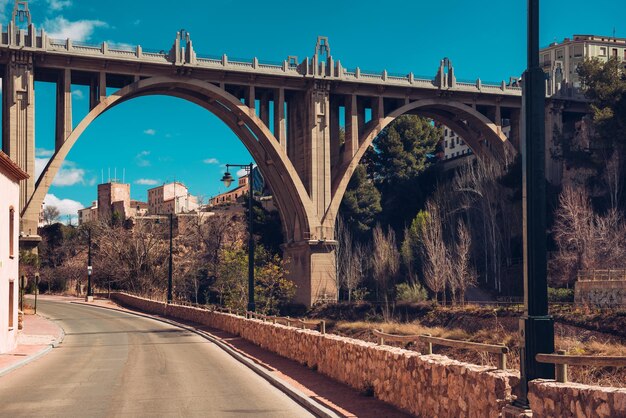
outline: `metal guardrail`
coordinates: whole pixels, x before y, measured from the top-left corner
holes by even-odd
[[[626,367],[626,356],[596,356],[574,355],[567,355],[564,350],[560,350],[553,354],[536,354],[536,360],[541,363],[551,363],[555,365],[555,373],[556,381],[560,383],[564,383],[568,382],[568,365],[575,366],[617,367]]]
[[[578,281],[626,281],[626,268],[619,269],[598,269],[582,270],[578,271],[577,278]]]
[[[429,334],[411,335],[398,335],[390,334],[377,330],[373,330],[373,334],[378,338],[378,344],[381,345],[385,344],[385,341],[391,342],[412,343],[420,342],[425,343],[426,349],[426,354],[433,354],[433,345],[446,346],[446,347],[470,350],[481,352],[485,352],[497,355],[497,369],[506,370],[506,360],[509,349],[504,345],[495,345],[448,339],[439,337],[434,337]]]

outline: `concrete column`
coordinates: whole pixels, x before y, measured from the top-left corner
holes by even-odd
[[[561,103],[546,103],[545,116],[545,172],[547,181],[554,185],[560,185],[562,176],[562,162],[559,157],[562,152],[560,142],[563,132],[563,116],[562,111],[563,107]]]
[[[265,125],[269,128],[269,98],[266,92],[260,97],[260,118]]]
[[[520,136],[521,134],[520,129],[521,111],[518,109],[512,109],[510,113],[510,129],[509,140],[516,149],[520,151]]]
[[[494,121],[496,125],[498,130],[498,134],[502,134],[502,122],[501,111],[500,100],[498,99],[496,100],[495,115],[495,119]]]
[[[99,102],[98,81],[96,77],[94,76],[95,77],[90,77],[89,94],[89,108],[90,110],[94,108]]]
[[[340,129],[339,112],[340,108],[338,100],[334,99],[330,99],[330,148],[331,164],[331,168],[336,167],[339,162],[340,154]],[[345,141],[345,135],[344,138]]]
[[[245,104],[249,107],[251,116],[256,116],[256,109],[255,111],[256,103],[256,96],[255,87],[256,86],[253,85],[249,86],[246,93],[245,94]]]
[[[337,301],[336,272],[334,262],[334,250],[335,246],[331,243],[313,243],[306,241],[302,241],[283,246],[284,257],[288,262],[287,269],[289,273],[289,277],[296,285],[295,302],[310,306],[318,302],[327,301]]]
[[[98,82],[98,87],[99,103],[103,101],[106,97],[107,96],[106,89],[106,74],[105,72],[101,72],[99,73]]]
[[[304,153],[307,157],[307,167],[305,184],[309,184],[309,194],[321,220],[330,204],[331,198],[330,144],[330,107],[328,85],[318,85],[307,93],[307,105],[308,128],[306,132],[305,147]]]
[[[377,124],[382,122],[384,118],[384,100],[382,96],[380,96],[373,99],[372,110],[372,121]]]
[[[20,197],[19,201],[21,214],[33,193],[36,179],[35,174],[35,105],[33,61],[32,55],[18,51],[12,52],[3,80],[3,151],[21,168],[31,176],[27,179],[20,181]],[[22,223],[19,231],[29,235],[37,235],[38,215],[27,218],[22,218]]]
[[[280,88],[275,90],[274,97],[274,135],[285,150],[286,147],[286,130],[285,107],[284,88]]]
[[[357,96],[353,94],[346,98],[346,108],[345,106],[346,124],[344,154],[343,161],[350,161],[358,150],[359,144],[359,135],[360,133],[358,115]]]
[[[56,126],[55,149],[58,151],[70,134],[73,128],[72,117],[72,105],[71,82],[71,69],[64,69],[57,82],[57,98],[56,121]]]
[[[362,101],[357,101],[357,111],[358,129],[359,133],[363,133],[365,129],[365,103],[361,100]]]

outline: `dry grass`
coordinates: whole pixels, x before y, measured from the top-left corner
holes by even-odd
[[[479,329],[471,334],[461,328],[428,327],[417,321],[405,323],[396,322],[340,321],[331,326],[329,331],[339,334],[372,342],[376,340],[371,331],[375,329],[391,334],[406,335],[431,334],[438,337],[492,344],[504,344],[512,350],[507,357],[509,370],[519,370],[519,340],[517,332],[508,329],[496,321],[489,321],[489,326]],[[565,328],[558,326],[555,338],[555,348],[565,350],[572,355],[626,356],[626,346],[608,336],[603,342],[597,334],[590,335],[572,327]],[[569,377],[571,381],[586,384],[619,387],[626,387],[626,368],[570,367]],[[484,353],[434,346],[434,353],[442,354],[460,361],[495,367],[496,361],[495,356]],[[408,346],[407,349],[414,349],[419,351],[419,347]]]

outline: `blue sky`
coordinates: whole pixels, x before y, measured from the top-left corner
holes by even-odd
[[[371,70],[434,76],[441,58],[450,57],[459,79],[498,81],[522,74],[525,66],[526,1],[454,0],[443,2],[422,1],[320,1],[316,2],[227,0],[216,1],[114,0],[36,0],[29,3],[34,23],[56,37],[99,43],[104,41],[141,46],[153,50],[169,50],[179,28],[184,28],[190,33],[197,53],[247,58],[257,56],[260,60],[281,61],[289,55],[312,56],[317,35],[329,36],[332,56],[345,66]],[[178,99],[163,97],[148,97],[134,100],[111,110],[94,122],[77,142],[51,188],[47,203],[59,206],[64,215],[96,199],[96,186],[103,172],[106,181],[109,168],[130,183],[132,198],[145,200],[148,188],[166,181],[178,180],[188,185],[192,194],[208,197],[223,190],[219,180],[225,163],[247,163],[251,159],[243,146],[222,122],[203,109]],[[622,0],[571,1],[561,2],[544,0],[542,4],[541,45],[579,33],[612,35],[614,27],[617,36],[626,37],[626,3]],[[54,145],[54,86],[39,82],[36,87],[36,133],[39,163],[44,165]],[[87,113],[87,90],[74,90],[74,125]],[[10,17],[13,1],[0,0],[0,20],[6,25]]]

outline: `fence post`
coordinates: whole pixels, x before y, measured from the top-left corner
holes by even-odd
[[[498,369],[505,370],[506,370],[506,367],[507,357],[506,353],[500,353],[498,356]]]
[[[567,364],[555,364],[556,381],[560,383],[566,383],[568,379],[567,372]],[[558,350],[557,353],[559,355],[564,355],[567,353],[563,350]]]
[[[320,331],[322,335],[325,335],[326,331],[325,322],[323,319],[320,324]]]
[[[380,345],[384,345],[384,338],[382,336],[378,336],[378,344]],[[382,330],[380,330],[378,331],[382,333]]]
[[[427,340],[426,353],[428,355],[434,354],[433,353],[432,342],[428,341]],[[431,334],[424,334],[424,336],[429,337],[431,337]]]

